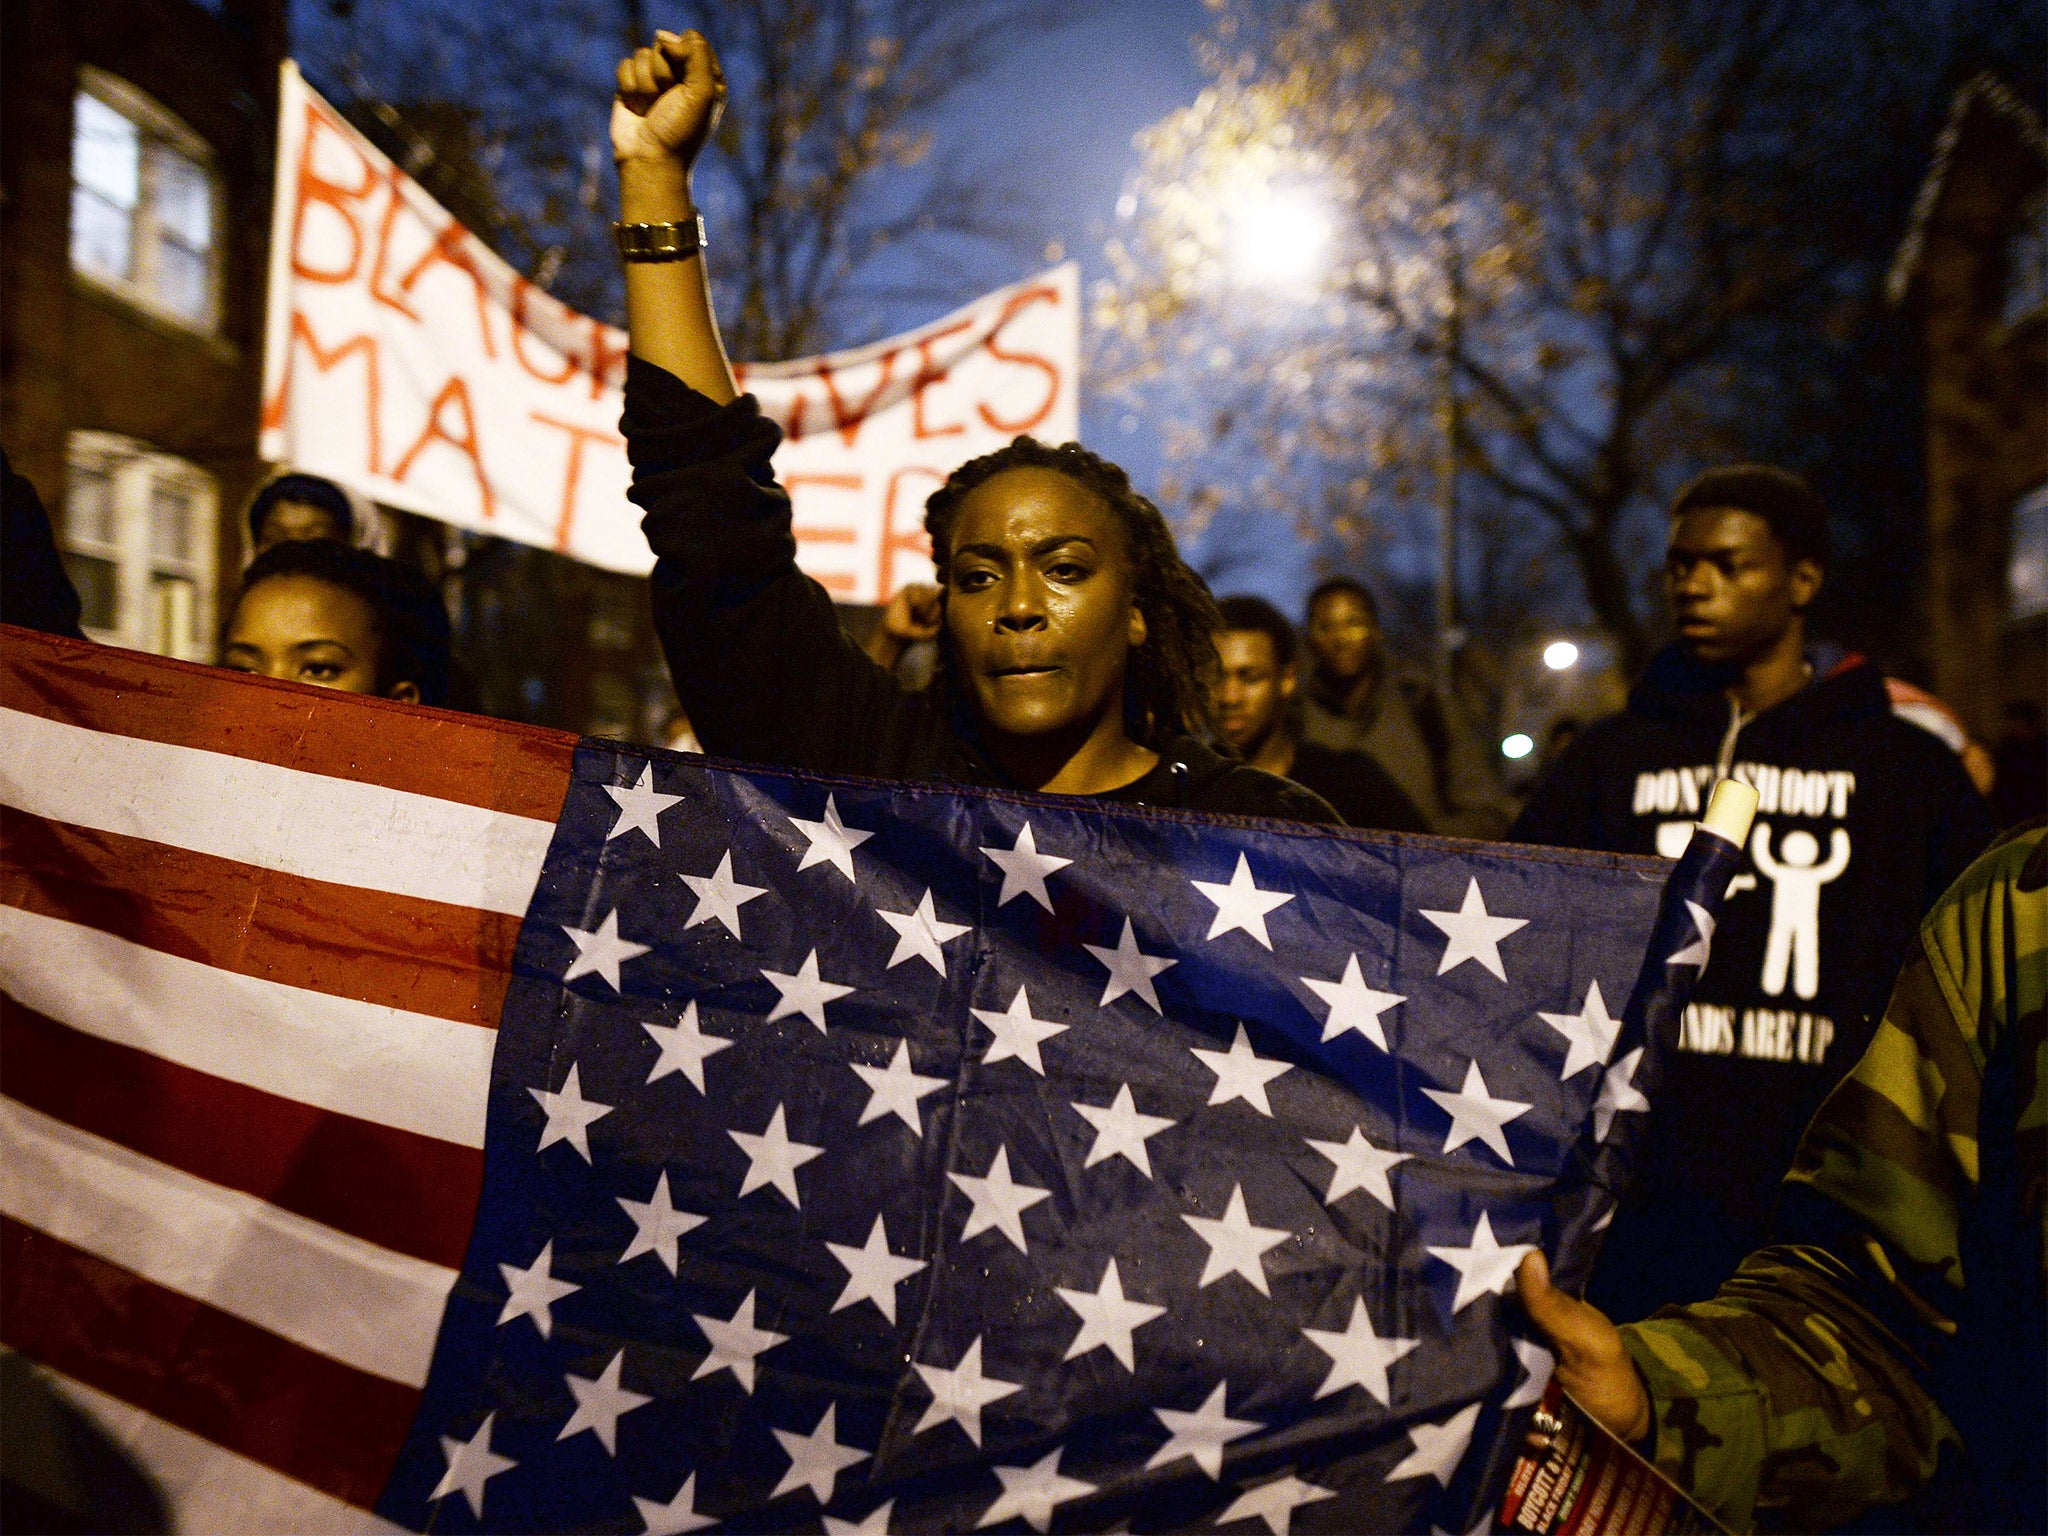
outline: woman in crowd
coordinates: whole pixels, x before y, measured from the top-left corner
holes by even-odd
[[[222,637],[221,664],[230,669],[404,701],[439,705],[446,702],[450,668],[450,626],[440,599],[423,576],[387,558],[324,538],[275,543],[252,563]]]
[[[1075,445],[1052,447],[1026,437],[958,469],[928,501],[926,518],[941,588],[943,635],[938,677],[930,691],[909,693],[845,636],[824,590],[797,571],[789,504],[769,465],[781,435],[736,388],[712,312],[689,176],[722,106],[725,86],[710,46],[697,34],[664,34],[620,64],[611,130],[619,166],[631,353],[624,422],[647,537],[658,559],[653,579],[654,613],[678,692],[709,751],[814,770],[1019,788],[1234,813],[1334,822],[1330,807],[1297,786],[1212,751],[1202,743],[1217,610],[1200,580],[1180,558],[1164,520],[1118,467]]]

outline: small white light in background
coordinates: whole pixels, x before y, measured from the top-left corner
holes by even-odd
[[[1317,273],[1332,232],[1329,216],[1312,194],[1296,187],[1252,199],[1236,210],[1232,243],[1232,265],[1242,281],[1255,285],[1277,288],[1302,286]]]
[[[1501,752],[1507,759],[1518,760],[1526,757],[1534,750],[1535,744],[1533,738],[1527,734],[1518,732],[1508,736],[1501,742]]]
[[[1580,650],[1574,643],[1564,640],[1557,640],[1547,645],[1542,654],[1543,660],[1548,669],[1562,671],[1570,668],[1579,660]]]

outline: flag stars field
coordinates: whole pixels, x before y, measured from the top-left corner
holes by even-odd
[[[1477,878],[1469,877],[1463,902],[1457,911],[1419,909],[1421,914],[1442,931],[1448,941],[1436,974],[1443,975],[1469,960],[1475,962],[1504,983],[1507,977],[1499,948],[1501,941],[1527,926],[1527,919],[1505,917],[1489,914]]]
[[[681,1074],[701,1095],[706,1091],[704,1065],[708,1058],[731,1047],[735,1041],[706,1033],[700,1027],[697,1004],[694,999],[687,1003],[677,1024],[670,1026],[643,1021],[642,1028],[656,1043],[659,1053],[645,1080],[651,1084],[670,1074]]]
[[[560,1142],[567,1142],[587,1164],[593,1160],[587,1132],[593,1124],[613,1112],[614,1106],[587,1099],[582,1094],[579,1081],[579,1064],[572,1062],[561,1090],[555,1093],[532,1087],[528,1091],[546,1115],[536,1151],[541,1151]]]
[[[1292,1064],[1278,1059],[1258,1056],[1251,1045],[1246,1027],[1240,1022],[1231,1048],[1226,1052],[1190,1047],[1191,1053],[1215,1075],[1216,1080],[1207,1103],[1210,1107],[1241,1099],[1261,1115],[1272,1119],[1273,1113],[1267,1094],[1267,1084],[1292,1069]]]
[[[828,792],[822,818],[815,821],[790,816],[791,823],[807,841],[808,846],[798,865],[798,872],[827,863],[840,872],[851,883],[858,885],[853,858],[854,850],[875,835],[870,831],[848,828],[842,820],[833,795]]]
[[[1232,1417],[1225,1412],[1227,1381],[1219,1381],[1198,1409],[1191,1411],[1155,1407],[1154,1414],[1169,1432],[1169,1439],[1146,1461],[1147,1470],[1169,1465],[1184,1455],[1212,1480],[1220,1480],[1225,1450],[1231,1444],[1266,1427],[1257,1421]]]
[[[997,866],[1003,876],[997,904],[999,908],[1020,896],[1027,896],[1049,913],[1055,909],[1046,883],[1047,877],[1071,865],[1074,860],[1040,853],[1037,849],[1032,825],[1027,821],[1021,825],[1013,848],[982,847],[978,850]]]
[[[563,978],[565,983],[586,975],[597,975],[616,992],[620,991],[620,967],[624,962],[650,953],[650,946],[625,940],[620,937],[617,910],[607,912],[596,930],[588,931],[565,924],[562,929],[575,945],[578,954],[570,961]]]
[[[1260,889],[1254,882],[1246,855],[1240,853],[1229,883],[1190,881],[1194,888],[1215,905],[1216,911],[1204,939],[1213,941],[1232,931],[1242,931],[1269,952],[1274,948],[1266,924],[1266,916],[1295,898],[1291,893]]]

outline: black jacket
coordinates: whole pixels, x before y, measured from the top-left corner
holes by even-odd
[[[5,455],[0,450],[0,481],[4,483],[4,529],[0,529],[0,622],[83,640],[80,624],[81,602],[56,548],[49,520],[34,485],[14,472]]]
[[[1655,657],[1624,712],[1586,730],[1542,783],[1510,835],[1520,841],[1621,852],[1675,854],[1722,762],[1761,794],[1747,865],[1732,885],[1658,1102],[1638,1179],[1613,1226],[1588,1296],[1623,1321],[1711,1294],[1745,1254],[1768,1240],[1770,1212],[1800,1133],[1823,1096],[1862,1054],[1922,915],[1990,838],[1989,814],[1948,745],[1893,715],[1881,673],[1861,658],[1814,649],[1815,682],[1738,727],[1721,678],[1670,648]]]
[[[1287,777],[1324,799],[1352,827],[1401,832],[1426,833],[1431,830],[1421,811],[1377,760],[1365,752],[1335,750],[1304,741],[1298,744]]]
[[[722,408],[655,365],[630,358],[622,427],[635,473],[631,498],[647,512],[642,525],[657,559],[652,582],[654,616],[676,689],[699,738],[709,751],[749,761],[826,772],[989,787],[1014,787],[970,739],[971,724],[950,717],[931,694],[905,690],[846,636],[826,592],[797,568],[789,499],[774,479],[770,461],[781,435],[748,395]],[[1102,799],[1229,814],[1336,823],[1338,815],[1311,792],[1219,754],[1191,736],[1168,742],[1154,771]]]

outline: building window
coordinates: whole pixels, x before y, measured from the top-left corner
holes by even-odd
[[[2008,576],[2008,621],[2015,624],[2048,615],[2048,485],[2043,485],[2019,499],[2011,516]]]
[[[209,334],[218,326],[220,186],[207,145],[153,101],[117,78],[86,68],[74,104],[71,258],[73,270],[154,312]]]
[[[190,660],[212,660],[217,492],[212,477],[196,465],[114,434],[81,431],[70,434],[62,547],[64,563],[82,600],[82,627],[95,640]]]
[[[2036,193],[2023,207],[2020,220],[2007,246],[2006,288],[2003,296],[2001,321],[2010,328],[2048,307],[2048,194]]]

